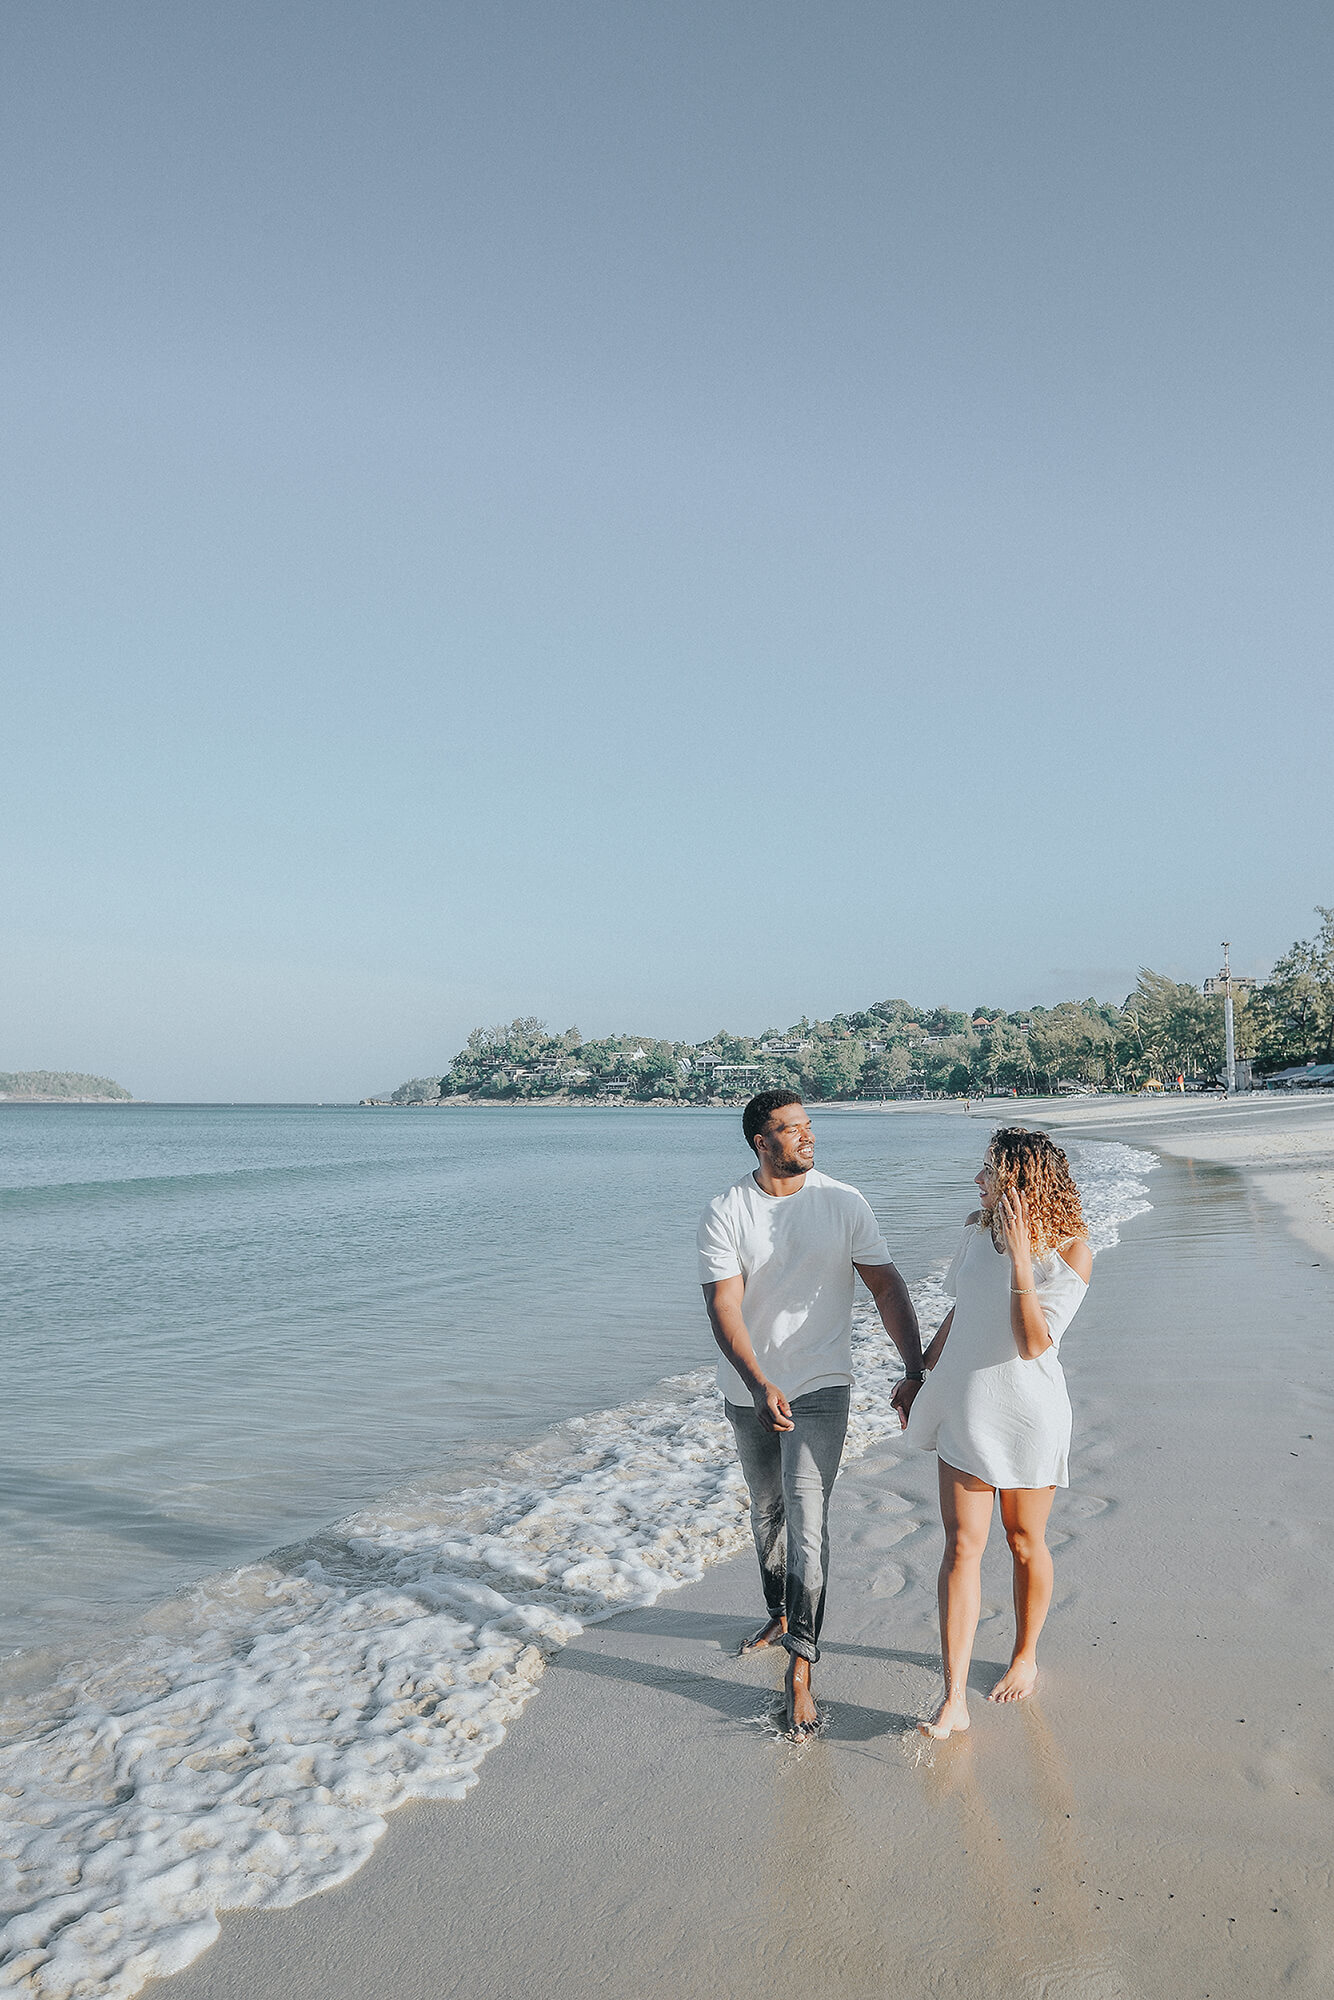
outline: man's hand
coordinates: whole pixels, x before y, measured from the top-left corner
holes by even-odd
[[[795,1429],[789,1402],[774,1385],[766,1383],[762,1389],[757,1387],[753,1392],[753,1400],[757,1416],[764,1427],[774,1433],[782,1433]]]
[[[763,1427],[772,1433],[783,1433],[795,1429],[789,1403],[782,1393],[763,1377],[742,1313],[744,1279],[739,1275],[703,1285],[705,1302],[716,1342],[726,1359],[751,1389],[755,1411]]]
[[[906,1428],[912,1404],[922,1386],[921,1382],[909,1380],[905,1378],[897,1384],[891,1396],[891,1406],[899,1413],[902,1430]]]

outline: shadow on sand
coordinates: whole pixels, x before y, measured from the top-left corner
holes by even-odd
[[[769,1728],[781,1725],[781,1696],[773,1689],[719,1678],[688,1668],[626,1658],[570,1646],[555,1657],[548,1671],[582,1673],[637,1685],[699,1703],[734,1725]],[[913,1727],[917,1718],[838,1700],[820,1704],[826,1720],[820,1736],[827,1741],[863,1743],[882,1736],[902,1734]]]
[[[726,1614],[693,1612],[668,1604],[617,1615],[608,1625],[620,1631],[705,1644],[713,1643],[724,1655],[735,1656],[743,1639],[755,1630],[756,1618],[742,1619]],[[941,1669],[940,1654],[825,1639],[821,1644],[821,1654],[833,1658],[858,1658],[888,1666],[909,1665],[939,1674]],[[1005,1664],[974,1658],[967,1683],[972,1690],[986,1697],[1007,1671]]]

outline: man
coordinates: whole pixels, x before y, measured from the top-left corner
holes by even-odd
[[[751,1519],[768,1614],[766,1624],[740,1649],[745,1653],[778,1643],[787,1650],[786,1701],[789,1734],[799,1742],[819,1721],[810,1678],[824,1613],[829,1550],[828,1507],[846,1433],[851,1387],[851,1317],[855,1270],[873,1295],[884,1326],[904,1359],[905,1377],[891,1397],[903,1424],[923,1376],[917,1316],[868,1203],[857,1190],[815,1171],[813,1132],[801,1098],[792,1091],[768,1091],[749,1100],[743,1115],[743,1133],[759,1161],[756,1169],[705,1208],[699,1230],[700,1275],[712,1330],[723,1357],[718,1374],[751,1498]]]

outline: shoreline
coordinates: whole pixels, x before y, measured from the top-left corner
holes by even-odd
[[[1071,1130],[1093,1139],[1102,1130],[1124,1142],[1148,1147],[1178,1162],[1232,1167],[1279,1210],[1299,1241],[1334,1263],[1334,1097],[1307,1103],[1255,1094],[1192,1111],[1187,1107],[1161,1105],[1148,1117],[1098,1115],[1090,1105],[1049,1121],[1055,1131]]]
[[[980,1698],[1004,1666],[1009,1582],[996,1536],[987,1560],[968,1737],[927,1747],[911,1725],[939,1685],[932,1582],[939,1549],[932,1463],[887,1444],[845,1469],[835,1495],[835,1588],[816,1687],[830,1710],[825,1734],[799,1749],[777,1741],[768,1716],[781,1664],[729,1655],[756,1612],[752,1556],[729,1559],[653,1606],[586,1629],[551,1661],[540,1699],[518,1719],[466,1802],[404,1806],[363,1870],[341,1887],[287,1909],[226,1914],[217,1946],[161,1989],[165,2000],[234,2000],[243,1991],[332,2000],[391,1990],[399,2000],[697,1996],[758,2000],[780,1979],[859,2000],[946,1990],[961,2000],[1027,2000],[1039,1990],[1118,2000],[1240,2000],[1262,1990],[1323,1997],[1334,1973],[1334,1933],[1325,1907],[1325,1800],[1334,1785],[1322,1611],[1333,1540],[1324,1351],[1331,1282],[1270,1209],[1286,1176],[1309,1180],[1334,1123],[1288,1102],[1230,1120],[1123,1116],[1113,1137],[1169,1156],[1150,1187],[1154,1210],[1125,1227],[1066,1346],[1077,1423],[1071,1481],[1052,1517],[1058,1589],[1037,1698],[1015,1709],[989,1710]],[[1112,1125],[1082,1102],[1063,1128]],[[1266,1327],[1266,1367],[1255,1370],[1255,1325]],[[1225,1144],[1239,1157],[1216,1165],[1205,1149]]]
[[[1259,1089],[1230,1098],[1221,1092],[1063,1093],[1059,1095],[907,1098],[805,1099],[808,1110],[898,1115],[921,1112],[934,1115],[965,1116],[987,1111],[1087,1116],[1097,1122],[1157,1120],[1161,1116],[1192,1119],[1209,1116],[1216,1109],[1235,1111],[1248,1107],[1295,1109],[1334,1104],[1334,1090],[1313,1088],[1305,1091],[1271,1092]],[[544,1109],[694,1111],[741,1110],[747,1099],[712,1099],[705,1103],[620,1096],[594,1099],[554,1094],[541,1097],[519,1098],[450,1097],[445,1099],[394,1103],[387,1099],[364,1099],[335,1104],[329,1101],[311,1108],[385,1109],[394,1111],[475,1109],[536,1110]]]
[[[101,1096],[84,1096],[69,1094],[31,1095],[0,1094],[0,1107],[42,1105],[40,1106],[81,1105],[126,1107],[141,1104],[142,1100]]]

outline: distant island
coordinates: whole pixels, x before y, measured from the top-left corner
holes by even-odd
[[[363,1105],[437,1105],[482,1102],[733,1104],[766,1087],[791,1087],[813,1102],[996,1094],[1051,1095],[1078,1090],[1216,1088],[1224,1061],[1224,1007],[1219,979],[1189,986],[1146,968],[1123,1005],[1080,1000],[1014,1011],[984,1005],[966,1012],[887,999],[859,1011],[746,1036],[722,1030],[696,1045],[631,1034],[586,1041],[575,1026],[558,1035],[534,1017],[475,1031],[442,1074],[408,1080],[386,1097],[362,1099]],[[1237,1058],[1246,1076],[1334,1082],[1334,911],[1321,908],[1317,937],[1294,944],[1265,982],[1233,976]]]
[[[108,1078],[83,1073],[40,1071],[0,1072],[0,1101],[55,1102],[69,1101],[86,1102],[133,1102],[132,1094]]]

